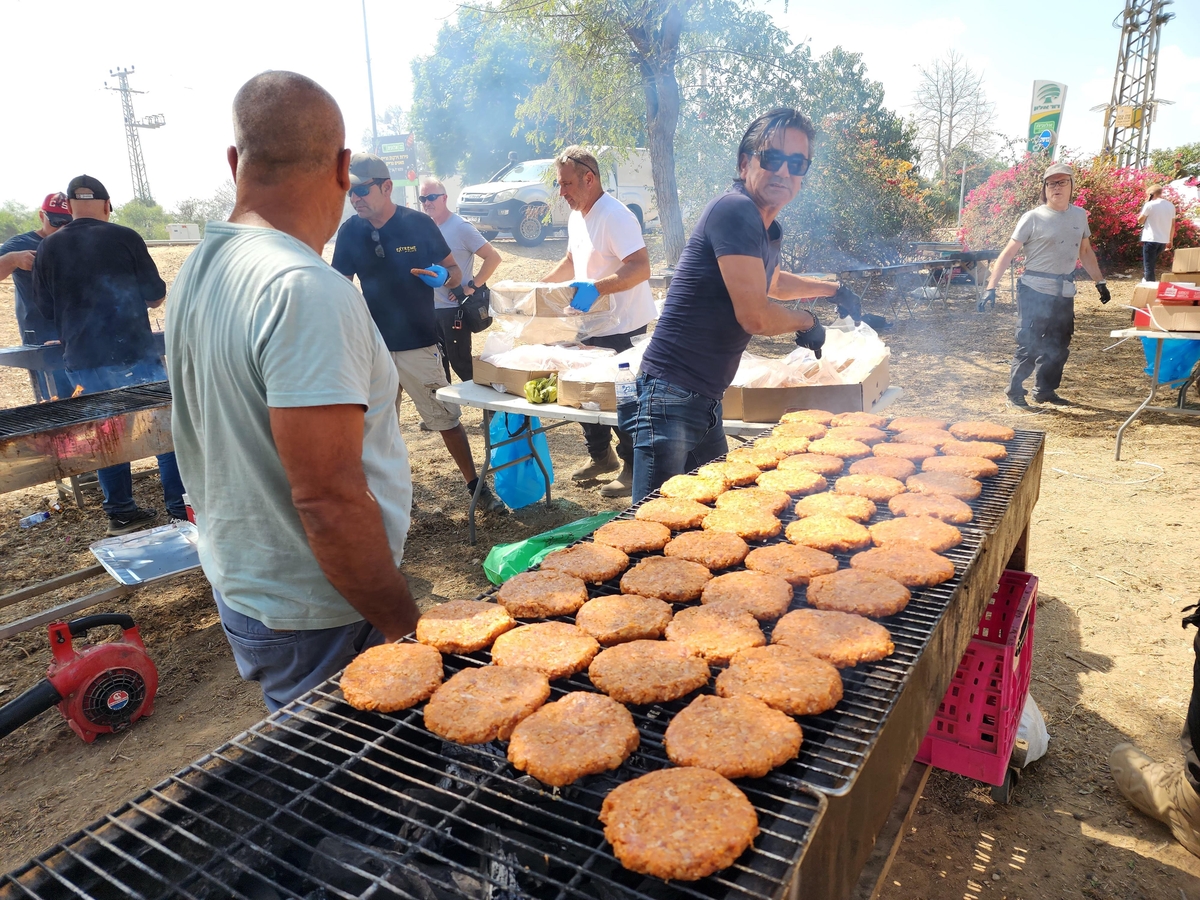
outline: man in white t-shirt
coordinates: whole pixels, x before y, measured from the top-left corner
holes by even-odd
[[[633,337],[644,333],[657,315],[649,285],[650,270],[649,257],[637,218],[624,204],[604,191],[597,158],[581,146],[571,146],[562,151],[555,159],[559,193],[572,210],[568,220],[568,247],[566,256],[541,280],[551,283],[570,281],[577,291],[571,305],[586,311],[599,295],[612,295],[617,321],[608,333],[590,336],[584,343],[621,351],[631,348]],[[610,426],[582,424],[590,460],[571,474],[575,481],[592,481],[620,466],[620,473],[599,491],[605,497],[627,497],[632,495],[633,473],[632,435],[617,428],[617,452],[613,452]]]
[[[1143,227],[1141,238],[1143,257],[1144,280],[1148,282],[1156,281],[1156,264],[1161,253],[1172,246],[1175,234],[1176,218],[1176,207],[1162,196],[1164,186],[1158,185],[1148,189],[1146,202],[1140,211],[1137,222]]]
[[[321,258],[322,249],[337,229],[351,177],[342,116],[334,99],[316,83],[296,73],[272,70],[249,79],[234,99],[234,145],[226,151],[238,192],[229,222],[209,222],[204,239],[185,262],[170,291],[165,328],[176,456],[197,518],[200,560],[241,676],[259,682],[271,712],[338,672],[368,645],[400,639],[414,629],[419,612],[400,567],[410,520],[411,488],[409,461],[395,411],[399,380],[390,354],[360,292]]]
[[[500,254],[475,227],[448,209],[446,188],[442,182],[432,177],[422,180],[418,197],[423,211],[433,219],[449,246],[453,257],[462,274],[461,286],[452,289],[444,286],[434,288],[434,301],[439,340],[443,349],[443,362],[448,382],[451,368],[461,381],[473,380],[471,332],[464,322],[460,305],[465,298],[486,287],[489,279],[501,262]],[[479,270],[475,271],[475,256],[481,260]]]

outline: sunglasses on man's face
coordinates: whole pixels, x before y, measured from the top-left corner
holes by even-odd
[[[786,161],[789,174],[793,176],[802,176],[806,174],[811,164],[811,159],[799,153],[789,155],[776,148],[769,148],[753,154],[758,158],[761,168],[772,173],[777,172]]]
[[[422,204],[427,203],[431,203],[440,197],[447,196],[443,193],[435,193],[437,194],[419,195],[418,199]]]
[[[361,198],[366,197],[370,192],[372,187],[377,184],[382,184],[381,180],[375,179],[369,182],[351,187],[348,193]]]

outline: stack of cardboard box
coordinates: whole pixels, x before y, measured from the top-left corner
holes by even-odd
[[[1133,305],[1141,309],[1146,309],[1148,313],[1135,315],[1135,325],[1149,325],[1151,320],[1154,326],[1171,331],[1200,331],[1200,305],[1190,305],[1186,303],[1163,303],[1160,297],[1160,283],[1171,282],[1184,285],[1200,285],[1200,248],[1179,248],[1174,251],[1172,271],[1168,276],[1165,272],[1159,284],[1146,284],[1135,287]]]

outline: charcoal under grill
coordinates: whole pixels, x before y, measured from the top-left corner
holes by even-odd
[[[168,383],[164,381],[139,385],[0,411],[0,493],[92,471],[98,468],[169,452],[173,447],[170,428],[171,395]]]
[[[0,881],[0,900],[19,897],[272,898],[415,897],[421,900],[539,898],[770,900],[795,896],[826,899],[848,895],[909,764],[1003,568],[1019,545],[1037,494],[1043,435],[1018,431],[996,476],[986,481],[961,545],[946,554],[956,565],[952,582],[918,591],[905,611],[881,621],[891,630],[897,651],[886,660],[843,670],[844,700],[831,712],[799,719],[805,738],[799,758],[758,779],[737,781],[757,810],[762,833],[733,867],[696,883],[664,882],[623,870],[605,841],[597,815],[604,796],[620,783],[669,764],[661,744],[666,725],[686,701],[631,708],[642,744],[621,768],[553,792],[512,768],[495,744],[466,747],[444,742],[424,729],[419,708],[390,716],[356,711],[343,702],[335,678],[101,821],[64,841]],[[489,662],[488,653],[443,656],[447,674]],[[554,683],[554,695],[595,688],[581,675]],[[590,596],[619,592],[617,582],[589,586]],[[805,606],[804,588],[798,588],[791,608]]]

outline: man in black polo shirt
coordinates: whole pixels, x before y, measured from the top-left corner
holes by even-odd
[[[642,360],[638,383],[638,406],[618,412],[623,427],[634,433],[634,502],[638,502],[672,476],[684,472],[726,453],[721,398],[736,374],[740,358],[752,335],[777,335],[795,331],[797,344],[819,352],[825,333],[814,315],[773,302],[771,298],[786,300],[834,296],[839,285],[784,272],[779,267],[782,230],[775,216],[797,195],[812,157],[813,128],[806,115],[783,107],[757,118],[745,132],[737,156],[737,177],[729,190],[710,202],[702,212],[678,262],[663,311]]]
[[[168,379],[154,342],[147,309],[161,307],[167,290],[142,238],[134,230],[108,222],[113,207],[103,183],[87,174],[71,180],[66,196],[73,220],[43,240],[33,266],[34,300],[41,315],[55,323],[63,345],[65,367],[72,382],[88,393]],[[98,470],[110,535],[125,534],[150,525],[157,516],[156,510],[138,507],[133,499],[130,463],[124,463]],[[173,452],[157,456],[167,510],[172,519],[184,520],[183,488]]]
[[[448,384],[439,352],[433,288],[459,286],[462,276],[448,245],[433,219],[421,212],[398,206],[392,200],[392,183],[387,165],[377,156],[359,152],[352,157],[350,169],[350,200],[358,216],[345,220],[337,234],[332,266],[349,279],[357,276],[369,310],[391,354],[399,376],[400,388],[396,400],[398,414],[404,392],[408,391],[427,430],[439,431],[472,496],[479,480],[458,407],[439,400],[435,392]],[[484,485],[477,504],[488,510],[500,510],[504,506]]]

